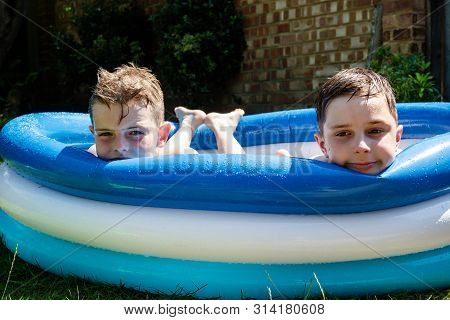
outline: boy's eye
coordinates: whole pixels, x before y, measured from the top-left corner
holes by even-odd
[[[112,136],[112,133],[108,132],[101,132],[103,133],[99,133],[98,136],[101,137],[108,137]]]
[[[369,129],[369,134],[380,134],[384,132],[384,130],[379,128],[375,128],[370,130]]]
[[[338,137],[343,137],[350,136],[351,134],[351,132],[347,131],[339,131],[341,132],[337,132],[335,135]]]
[[[134,130],[127,133],[131,136],[139,136],[144,135],[144,132],[138,130]]]

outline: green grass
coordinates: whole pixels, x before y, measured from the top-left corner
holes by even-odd
[[[2,244],[0,244],[0,298],[5,299],[82,299],[86,300],[103,299],[134,299],[138,300],[149,299],[193,299],[194,295],[183,295],[177,292],[171,295],[166,295],[142,292],[125,288],[124,286],[116,286],[94,283],[86,280],[73,277],[62,277],[51,274],[25,262],[11,252]],[[403,293],[392,295],[359,297],[365,299],[394,299],[443,300],[441,299],[450,300],[450,289],[434,292],[410,293]],[[333,297],[325,296],[329,299],[333,299]],[[315,297],[319,299],[322,297]]]
[[[182,295],[176,292],[172,295],[167,295],[147,293],[125,288],[124,286],[116,286],[94,283],[83,279],[72,277],[62,277],[46,272],[39,268],[27,263],[8,250],[3,244],[0,244],[0,299],[57,299],[55,300],[67,299],[75,300],[80,299],[86,300],[87,299],[134,299],[138,300],[147,299],[190,299],[194,297],[187,295]]]

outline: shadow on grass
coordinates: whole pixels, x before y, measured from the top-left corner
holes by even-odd
[[[6,284],[7,288],[3,299],[52,299],[57,300],[66,299],[75,300],[79,299],[86,300],[114,300],[118,299],[125,300],[147,300],[168,299],[172,300],[185,299],[194,299],[195,297],[191,295],[182,295],[176,292],[171,295],[158,294],[138,291],[126,288],[123,286],[116,286],[90,282],[90,281],[74,277],[62,277],[46,272],[42,272],[42,270],[25,262],[18,257],[14,261],[14,253],[11,252],[0,242],[0,292],[4,291]],[[450,300],[450,289],[446,289],[438,292],[402,293],[380,296],[356,297],[352,299],[389,300]],[[326,295],[326,299],[336,299],[336,297]],[[11,269],[11,274],[8,282],[7,280]]]
[[[131,299],[135,300],[176,299],[193,299],[193,296],[185,295],[181,295],[177,293],[170,295],[156,294],[129,289],[123,286],[116,286],[90,282],[90,281],[74,277],[62,277],[46,272],[16,257],[13,265],[14,253],[11,252],[0,242],[0,292],[3,292],[6,285],[8,286],[3,299],[47,299],[60,300],[64,299],[75,300],[79,299],[86,300],[126,300]],[[12,268],[11,276],[8,282],[8,276]]]

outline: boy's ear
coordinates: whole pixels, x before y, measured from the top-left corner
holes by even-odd
[[[171,124],[168,122],[163,122],[159,129],[159,139],[158,146],[161,147],[165,144],[168,139],[170,132],[171,128]]]
[[[315,133],[314,136],[316,142],[319,146],[324,155],[327,159],[329,158],[326,147],[325,148],[325,143],[324,139],[320,133]]]
[[[94,135],[95,133],[94,128],[91,124],[89,127],[90,132]]]

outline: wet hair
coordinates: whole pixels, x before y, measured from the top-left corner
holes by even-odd
[[[122,107],[122,113],[120,121],[128,115],[129,109],[125,113],[124,109],[128,109],[128,103],[132,100],[144,101],[150,110],[157,125],[158,125],[164,120],[164,107],[163,94],[159,82],[149,69],[135,66],[132,62],[126,65],[122,65],[114,70],[114,72],[109,72],[101,67],[97,74],[98,80],[91,97],[89,101],[89,112],[92,124],[93,122],[93,107],[96,102],[104,104],[110,108],[110,103],[119,103]]]
[[[396,108],[395,97],[392,88],[388,80],[381,75],[371,70],[362,68],[352,68],[343,70],[327,80],[320,88],[314,104],[316,109],[317,119],[320,131],[323,132],[323,125],[326,120],[326,112],[329,105],[333,99],[345,95],[349,96],[348,102],[355,96],[370,98],[374,96],[384,96],[387,102],[391,114],[397,123],[398,117]]]

